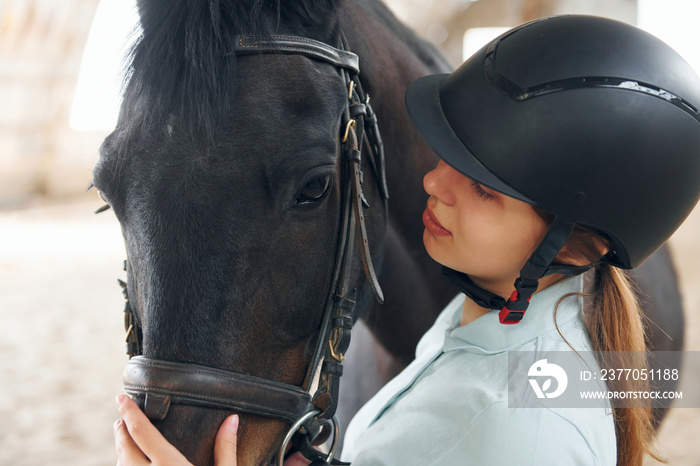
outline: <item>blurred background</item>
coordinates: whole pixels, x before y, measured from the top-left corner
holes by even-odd
[[[0,420],[0,465],[98,465],[115,463],[111,426],[117,415],[112,398],[121,391],[121,371],[126,360],[124,353],[121,294],[115,278],[123,278],[121,265],[124,255],[119,227],[111,212],[96,216],[91,213],[102,205],[94,192],[86,193],[99,145],[115,124],[119,102],[121,58],[136,22],[135,0],[0,0]],[[525,21],[554,14],[579,13],[605,16],[636,24],[663,39],[700,71],[700,42],[697,35],[700,0],[387,0],[390,8],[421,35],[438,46],[455,66],[496,35]],[[700,349],[700,211],[699,207],[671,240],[685,302],[687,351]],[[672,409],[658,434],[658,448],[672,465],[700,465],[700,444],[695,437],[700,428],[699,409]],[[685,374],[681,387],[699,386],[700,373]]]

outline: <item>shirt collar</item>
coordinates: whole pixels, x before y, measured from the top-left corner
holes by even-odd
[[[446,332],[443,350],[447,352],[459,349],[486,354],[503,352],[520,346],[550,331],[555,330],[554,313],[557,304],[562,297],[570,293],[578,293],[582,291],[582,278],[578,276],[564,279],[533,295],[528,308],[522,320],[517,324],[510,325],[500,324],[498,315],[501,310],[493,310],[464,326],[460,326],[462,311],[462,306],[458,307]],[[582,299],[580,295],[570,297],[564,300],[559,304],[556,317],[559,326],[580,315],[582,307]]]

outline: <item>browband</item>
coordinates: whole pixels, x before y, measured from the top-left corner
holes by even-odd
[[[359,75],[359,59],[357,55],[349,51],[337,49],[314,39],[292,36],[271,34],[273,35],[240,35],[235,38],[235,54],[239,55],[244,54],[267,53],[273,52],[285,54],[293,54],[302,55],[332,64],[338,67],[350,70]]]

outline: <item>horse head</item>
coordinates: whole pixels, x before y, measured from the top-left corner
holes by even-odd
[[[230,412],[240,412],[239,465],[269,464],[296,418],[308,410],[320,418],[331,417],[337,397],[338,363],[348,342],[347,326],[363,311],[367,325],[399,367],[412,359],[416,343],[454,293],[421,246],[422,176],[438,161],[411,126],[403,107],[403,90],[415,77],[450,70],[438,52],[397,21],[378,0],[219,0],[210,2],[139,0],[141,36],[132,52],[118,125],[102,145],[93,180],[121,223],[127,254],[129,353],[144,355],[127,364],[127,388],[170,442],[196,464],[212,464],[215,433]],[[683,315],[676,277],[667,247],[663,248],[638,270],[637,282],[648,297],[644,310],[660,330],[649,335],[654,349],[680,350],[683,342]],[[387,145],[387,173],[392,191],[392,215],[386,215],[386,189],[380,139],[368,137],[374,117],[362,90],[363,82],[380,117]],[[380,313],[372,301],[372,290],[378,291],[372,259],[388,298]],[[362,61],[361,84],[351,57],[342,48],[342,31]],[[391,374],[350,369],[368,379],[388,380]],[[368,359],[376,357],[375,346],[364,353]],[[368,121],[352,128],[349,120]],[[352,388],[366,390],[359,382]]]
[[[319,367],[330,346],[320,338],[336,330],[337,339],[372,297],[372,259],[380,264],[386,221],[384,186],[378,157],[372,165],[362,150],[382,143],[362,140],[366,125],[353,123],[372,116],[360,88],[351,52],[336,49],[342,44],[333,2],[311,11],[308,2],[289,2],[289,6],[260,1],[230,2],[159,2],[139,2],[142,36],[132,52],[131,66],[117,129],[103,142],[93,181],[120,221],[127,253],[127,289],[133,326],[130,333],[134,353],[143,354],[127,365],[127,377],[137,378],[129,387],[166,438],[196,464],[212,463],[214,437],[223,419],[232,412],[240,412],[239,464],[268,464],[296,416],[313,409],[323,414],[335,401],[337,367]],[[342,315],[329,315],[339,301]],[[224,397],[243,397],[229,405]]]

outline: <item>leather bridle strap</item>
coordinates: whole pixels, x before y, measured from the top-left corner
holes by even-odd
[[[124,371],[125,389],[131,395],[143,406],[145,414],[151,419],[163,420],[167,414],[171,403],[222,409],[281,420],[292,424],[306,413],[313,409],[310,395],[298,387],[242,373],[226,371],[204,366],[151,359],[143,356],[136,356],[127,363]]]
[[[235,41],[235,55],[270,53],[290,54],[303,55],[321,61],[329,63],[339,68],[351,69],[354,73],[359,74],[359,57],[354,53],[333,48],[322,42],[309,38],[284,35],[238,35]]]

